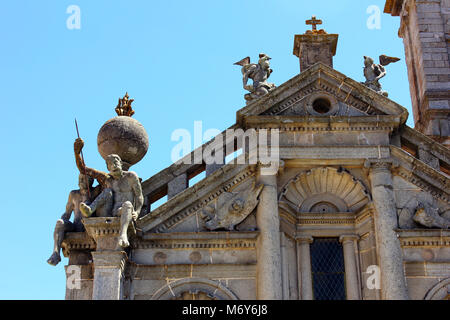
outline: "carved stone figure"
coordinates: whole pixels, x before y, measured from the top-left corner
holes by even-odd
[[[82,232],[85,230],[81,220],[83,218],[79,207],[82,202],[90,203],[92,199],[96,197],[101,191],[101,186],[99,185],[94,188],[92,186],[94,179],[84,174],[79,174],[79,190],[74,190],[70,192],[65,211],[59,220],[57,220],[54,232],[54,249],[52,254],[47,261],[50,265],[56,266],[61,261],[60,252],[62,242],[66,232]],[[73,211],[74,215],[73,223],[70,219]]]
[[[104,189],[98,197],[89,205],[81,202],[80,209],[84,217],[89,217],[102,206],[109,204],[112,206],[112,216],[120,217],[120,221],[119,246],[128,248],[129,244],[127,233],[129,224],[132,220],[136,221],[143,204],[143,196],[140,182],[137,174],[131,171],[124,171],[122,168],[122,161],[118,155],[112,154],[106,157],[106,162],[109,173],[105,173],[91,168],[85,167],[81,159],[80,153],[84,145],[83,139],[77,139],[74,146],[77,166],[80,172],[84,172],[98,180]]]
[[[422,226],[429,228],[437,228],[446,229],[450,228],[450,221],[439,215],[439,209],[428,206],[422,205],[424,204],[419,204],[413,217],[414,221]]]
[[[256,186],[255,182],[253,182],[252,186],[244,191],[235,193],[231,192],[225,192],[219,197],[215,206],[209,206],[203,209],[203,215],[210,219],[206,223],[206,228],[210,230],[225,229],[232,231],[234,227],[243,221],[255,208],[258,204],[259,200],[258,198],[263,188],[263,185]]]
[[[244,89],[250,92],[244,96],[248,104],[254,100],[257,99],[266,94],[277,87],[272,83],[268,83],[267,80],[270,76],[273,71],[270,67],[270,62],[271,58],[265,54],[261,53],[259,56],[258,64],[254,64],[250,63],[250,57],[247,57],[236,63],[234,65],[242,66],[241,70],[243,75],[243,85]],[[249,79],[253,80],[253,85],[247,85]]]
[[[377,92],[387,97],[388,93],[382,90],[381,84],[379,82],[380,79],[386,76],[386,71],[384,67],[392,63],[399,61],[401,59],[393,57],[389,57],[385,55],[379,56],[380,64],[375,64],[373,59],[370,57],[364,55],[364,75],[366,80],[363,84]]]

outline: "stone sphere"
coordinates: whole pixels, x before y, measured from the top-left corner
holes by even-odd
[[[97,140],[98,150],[101,155],[104,159],[111,154],[118,154],[124,163],[124,168],[126,171],[128,167],[137,163],[144,157],[148,150],[149,144],[149,138],[142,124],[133,118],[126,116],[118,116],[107,121],[101,128],[98,134]]]

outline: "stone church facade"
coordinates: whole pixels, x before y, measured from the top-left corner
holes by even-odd
[[[407,110],[387,97],[333,69],[338,36],[317,30],[294,36],[294,54],[299,57],[301,73],[237,111],[236,122],[229,128],[246,132],[276,132],[279,157],[274,171],[260,162],[236,164],[176,163],[143,182],[144,206],[138,219],[129,229],[130,248],[118,249],[119,220],[114,217],[95,217],[82,220],[86,231],[67,233],[63,243],[63,254],[69,258],[66,268],[68,281],[76,266],[81,279],[78,287],[67,286],[65,299],[273,299],[296,300],[327,299],[371,300],[388,299],[450,299],[450,158],[449,121],[450,99],[449,32],[450,0],[386,0],[385,12],[401,18],[400,36],[404,39],[415,125],[415,129],[406,126]],[[228,154],[244,149],[240,157],[245,158],[251,148],[248,143],[238,143],[243,136],[227,139],[225,130],[222,139],[213,140],[186,157],[193,158],[219,141]],[[206,170],[206,178],[190,187],[189,180]],[[166,196],[168,201],[153,210],[152,204]],[[236,207],[246,214],[232,216]]]

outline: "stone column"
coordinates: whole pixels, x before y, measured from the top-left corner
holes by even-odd
[[[398,227],[397,213],[394,195],[392,176],[391,171],[392,161],[381,160],[367,161],[365,165],[370,167],[369,177],[371,182],[372,192],[372,196],[375,207],[374,218],[378,252],[381,275],[381,289],[382,299],[391,300],[405,300],[409,299],[404,271],[403,262],[402,251],[396,231]]]
[[[94,264],[93,300],[121,300],[123,296],[122,287],[123,289],[123,273],[125,264],[127,257],[125,252],[121,251],[98,251],[92,253]]]
[[[347,300],[361,300],[358,272],[357,262],[356,255],[357,253],[355,249],[356,248],[355,243],[359,238],[357,235],[342,235],[339,239],[343,246],[344,261],[345,267],[345,272],[346,290]]]
[[[282,300],[282,294],[281,260],[280,245],[280,226],[278,210],[277,187],[277,180],[276,173],[272,175],[262,175],[260,171],[259,178],[259,183],[265,184],[260,196],[259,204],[257,208],[257,215],[256,219],[260,234],[258,238],[257,253],[257,299],[264,300]]]
[[[118,244],[120,228],[120,218],[116,217],[93,217],[95,218],[82,219],[87,233],[93,238],[96,243],[96,251],[92,252],[94,267],[94,279],[92,300],[118,300],[123,299],[123,278],[125,266],[127,262],[127,255]],[[133,225],[131,223],[128,230],[128,238],[132,237],[136,232]]]
[[[299,280],[299,287],[301,288],[300,295],[302,300],[313,300],[312,272],[311,269],[310,245],[313,241],[313,238],[310,236],[301,236],[297,238],[297,252]]]

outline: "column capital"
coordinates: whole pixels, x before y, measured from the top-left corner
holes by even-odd
[[[307,243],[311,244],[314,240],[312,236],[310,235],[297,235],[295,238],[296,241],[300,243]]]
[[[122,249],[118,244],[119,237],[120,233],[120,217],[93,217],[91,218],[83,218],[82,221],[85,227],[87,234],[96,242],[96,251],[110,250],[121,251]],[[130,223],[128,229],[128,239],[136,234],[136,230],[133,224],[134,223]]]
[[[344,243],[349,241],[352,242],[359,240],[361,238],[358,235],[354,234],[344,234],[346,235],[341,235],[339,238],[339,242]]]
[[[371,171],[375,171],[380,170],[389,171],[393,168],[397,167],[398,163],[394,160],[389,158],[390,159],[367,159],[364,164],[364,167],[370,169]]]

